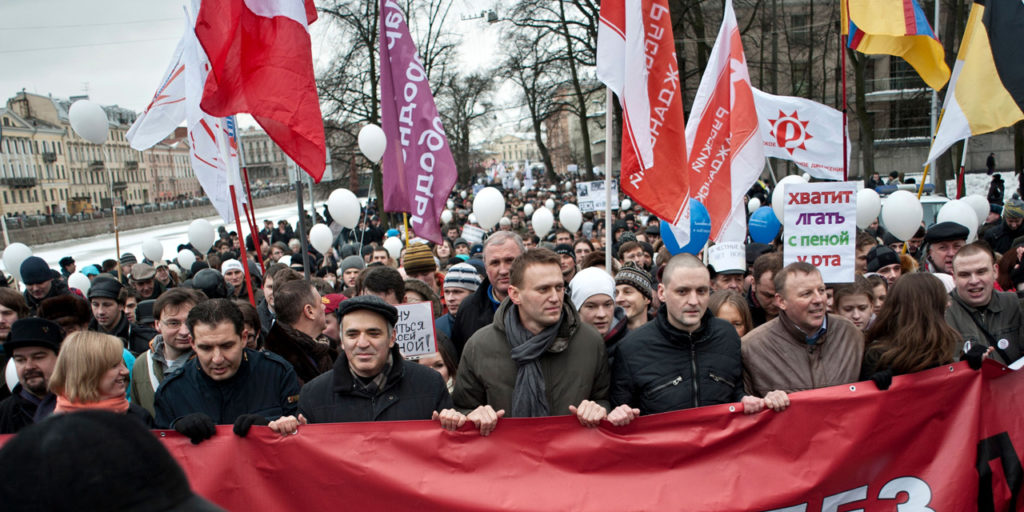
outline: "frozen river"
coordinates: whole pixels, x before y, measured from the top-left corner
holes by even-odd
[[[100,264],[104,259],[117,259],[114,235],[111,233],[102,235],[37,245],[30,245],[34,255],[41,257],[55,269],[59,269],[59,260],[65,256],[73,256],[79,270],[90,264]],[[131,252],[141,261],[143,240],[155,239],[160,241],[164,248],[163,259],[173,259],[178,245],[188,243],[187,231],[192,220],[183,221],[120,232],[120,253]],[[256,210],[257,228],[262,228],[262,220],[269,219],[275,222],[284,219],[297,229],[298,213],[297,204],[290,204],[263,208]],[[225,223],[219,216],[205,217],[216,229]],[[322,214],[324,202],[317,202],[316,211]],[[236,230],[233,222],[227,226],[228,231]],[[244,226],[244,235],[250,234],[248,228]],[[303,204],[309,212],[308,202]],[[6,273],[6,269],[0,262],[0,266]]]

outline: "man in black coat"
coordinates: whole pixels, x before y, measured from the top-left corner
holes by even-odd
[[[14,434],[32,423],[38,407],[51,394],[48,389],[48,382],[53,371],[64,334],[60,326],[54,322],[40,318],[31,317],[15,321],[11,327],[9,336],[3,347],[14,361],[18,382],[14,388],[11,396],[0,402],[0,434]]]
[[[464,299],[456,316],[451,338],[460,358],[464,346],[470,337],[478,330],[492,323],[495,311],[508,294],[508,288],[510,284],[510,271],[513,261],[526,250],[519,235],[509,231],[499,231],[490,236],[483,245],[483,256],[487,277],[473,294]]]
[[[615,425],[627,424],[639,414],[651,414],[724,403],[741,402],[744,413],[751,414],[768,407],[779,412],[789,405],[788,397],[782,391],[772,391],[763,399],[745,394],[743,387],[743,369],[740,339],[735,329],[723,320],[713,317],[707,309],[711,288],[710,272],[695,256],[683,253],[675,256],[667,263],[658,292],[662,305],[655,319],[629,334],[619,343],[612,369],[611,400],[619,406],[607,417]]]
[[[93,315],[93,319],[89,322],[89,330],[112,335],[121,339],[124,345],[133,355],[137,356],[149,349],[149,342],[159,333],[153,328],[140,325],[130,322],[123,311],[127,295],[123,290],[123,286],[114,278],[102,276],[94,279],[88,293],[88,297]]]
[[[377,296],[365,295],[343,301],[339,307],[341,344],[344,352],[337,360],[333,369],[317,377],[303,386],[299,399],[300,422],[318,423],[333,422],[386,421],[436,419],[441,412],[455,409],[441,374],[431,368],[403,359],[396,341],[395,325],[398,317],[397,309]]]
[[[244,438],[252,425],[267,425],[276,432],[284,434],[293,432],[298,423],[294,416],[297,406],[299,388],[296,375],[291,365],[275,354],[257,352],[246,348],[242,340],[243,316],[239,308],[228,299],[211,299],[197,305],[190,310],[186,323],[192,337],[192,347],[195,357],[166,377],[157,390],[154,403],[156,425],[160,428],[172,428],[188,437],[196,444],[214,435],[216,424],[234,424],[234,432]]]
[[[1012,247],[1013,240],[1024,235],[1024,202],[1019,199],[1011,199],[1003,206],[1002,213],[1002,222],[986,231],[983,236],[985,241],[989,244],[993,251],[1000,254],[1004,253]]]

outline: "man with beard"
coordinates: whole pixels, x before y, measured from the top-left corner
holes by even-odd
[[[29,310],[23,295],[10,288],[0,288],[0,369],[6,368],[10,356],[10,352],[4,350],[3,345],[6,341],[9,335],[12,325],[21,318],[26,318],[29,314]],[[0,400],[10,396],[10,391],[7,386],[0,385]]]
[[[132,369],[132,374],[135,378],[131,379],[129,391],[131,401],[145,408],[151,414],[155,414],[154,403],[155,392],[165,377],[184,364],[192,355],[191,336],[185,324],[188,314],[193,307],[206,299],[199,291],[186,288],[175,288],[164,293],[155,302],[153,310],[155,328],[159,333],[150,343],[150,348],[138,357]]]
[[[41,301],[51,297],[70,294],[66,282],[60,278],[59,274],[50,268],[43,259],[37,256],[31,256],[23,261],[20,267],[21,278],[26,287],[24,297],[31,314],[35,315]]]
[[[129,322],[123,311],[127,294],[119,282],[115,279],[107,277],[98,277],[93,282],[88,293],[88,297],[94,318],[89,325],[89,330],[110,334],[120,338],[127,349],[135,356],[147,350],[149,346],[149,342],[157,333],[153,328],[141,326]]]
[[[48,388],[49,379],[53,371],[64,334],[59,325],[48,320],[37,318],[26,318],[14,322],[4,348],[14,361],[18,379],[18,383],[14,388],[11,396],[0,402],[0,434],[14,434],[32,423],[39,404],[50,395]]]

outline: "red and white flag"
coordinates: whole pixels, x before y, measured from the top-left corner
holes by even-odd
[[[754,98],[758,114],[765,156],[793,161],[797,166],[818,179],[840,181],[844,180],[843,146],[845,137],[848,148],[849,140],[841,112],[828,106],[805,98],[773,95],[754,88]],[[847,153],[847,165],[850,158]]]
[[[667,0],[603,0],[601,4],[597,54],[597,77],[618,95],[623,111],[623,136],[621,154],[621,188],[630,196],[650,212],[676,226],[679,242],[684,245],[689,237],[688,209],[690,193],[689,179],[685,171],[686,155],[685,127],[671,19]]]
[[[765,159],[758,126],[758,118],[741,39],[731,1],[726,0],[724,19],[694,100],[690,123],[686,131],[687,145],[690,149],[689,172],[692,196],[706,206],[711,219],[711,240],[718,242],[746,240],[746,204],[742,198],[763,171]]]
[[[201,106],[206,113],[216,117],[225,117],[239,113],[249,113],[281,149],[318,183],[322,177],[326,163],[326,150],[323,123],[315,84],[308,25],[317,19],[313,0],[203,0],[195,25],[195,32],[209,60],[211,68],[204,88]]]
[[[182,36],[173,54],[170,64],[164,74],[159,87],[145,110],[136,120],[125,135],[133,149],[143,151],[166,139],[185,119],[186,115],[185,95],[186,91],[184,65],[182,58],[186,37]],[[192,31],[192,24],[186,23],[186,32]]]

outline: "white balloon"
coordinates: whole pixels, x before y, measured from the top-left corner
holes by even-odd
[[[162,244],[159,240],[151,238],[152,239],[146,239],[142,244],[142,253],[145,258],[155,263],[159,263],[162,260],[164,249]]]
[[[545,200],[544,204],[545,208],[550,209],[548,210],[553,210],[555,206],[554,200],[550,198],[549,198]]]
[[[68,277],[68,286],[80,290],[86,296],[91,286],[89,278],[80,272],[75,272]]]
[[[364,156],[374,164],[378,163],[385,151],[387,143],[387,139],[385,134],[381,127],[375,124],[366,124],[360,131],[358,135],[358,145]]]
[[[977,216],[973,208],[966,202],[962,200],[954,200],[947,203],[941,207],[936,218],[936,222],[954,222],[968,228],[969,232],[967,242],[970,243],[974,241],[976,237],[978,228]]]
[[[14,388],[18,383],[17,373],[13,358],[10,358],[5,368],[5,381],[7,386],[9,390],[13,391]]]
[[[512,184],[512,188],[517,189],[521,188],[522,186],[522,184],[518,178],[517,178],[513,180]]]
[[[525,185],[523,185],[520,190],[521,195],[525,195],[528,193],[529,189],[529,187]]]
[[[186,272],[190,271],[191,267],[195,263],[196,259],[195,254],[191,251],[187,249],[183,249],[178,252],[177,257],[177,261],[180,267]]]
[[[532,215],[534,211],[534,206],[530,203],[526,203],[528,204],[524,205],[523,210],[526,216],[528,216],[528,217]]]
[[[867,188],[858,191],[856,202],[857,214],[857,226],[861,229],[865,229],[873,223],[877,219],[881,209],[881,199],[875,190]]]
[[[564,228],[573,233],[579,230],[582,223],[582,213],[578,206],[574,204],[565,204],[560,208],[558,218]]]
[[[485,187],[475,195],[473,203],[473,212],[478,220],[481,227],[486,230],[493,228],[499,221],[505,209],[505,201],[500,191],[492,187]]]
[[[204,219],[196,219],[190,225],[188,229],[188,237],[189,241],[196,250],[202,254],[206,254],[208,250],[212,247],[215,240],[215,231],[212,225]]]
[[[747,205],[748,213],[751,214],[761,207],[761,202],[759,198],[755,197],[749,200]]]
[[[454,201],[450,199],[446,201],[446,207],[449,209],[454,209]]]
[[[277,262],[286,266],[290,266],[291,264],[291,255],[283,255]]]
[[[785,199],[784,192],[785,186],[791,183],[804,184],[807,182],[800,176],[796,175],[789,175],[778,181],[772,195],[771,204],[776,217],[780,223],[784,222],[783,217],[783,210]]]
[[[976,194],[965,196],[962,200],[973,208],[977,217],[979,225],[984,225],[990,211],[990,205],[986,197]]]
[[[921,226],[921,222],[923,218],[923,209],[916,195],[908,191],[900,190],[889,195],[881,210],[880,219],[887,231],[901,241],[905,241],[911,238]]]
[[[387,250],[389,254],[392,259],[397,259],[400,257],[403,244],[401,240],[397,237],[390,237],[383,242],[383,247]]]
[[[555,192],[557,191],[557,187],[556,185],[552,185],[549,187],[549,191],[551,192]]]
[[[573,187],[573,186],[572,182],[568,182],[568,180],[565,184],[565,190],[567,191],[571,191]]]
[[[358,199],[354,193],[347,189],[341,188],[333,190],[328,198],[327,204],[329,212],[334,221],[345,228],[353,229],[358,225],[361,207]]]
[[[325,254],[330,250],[333,239],[333,234],[328,226],[319,222],[311,228],[309,235],[309,242],[320,254]]]
[[[627,198],[622,200],[621,205],[621,209],[626,210],[630,209],[632,207],[632,203],[630,199]]]
[[[24,260],[32,255],[32,250],[24,244],[19,242],[16,242],[9,245],[3,252],[2,260],[9,273],[15,277],[18,281],[21,281],[20,271],[20,267]]]
[[[472,213],[471,212],[468,216],[468,222],[471,224],[478,224],[476,215]]]
[[[75,132],[84,139],[95,144],[102,144],[108,139],[109,122],[105,112],[99,105],[88,100],[78,100],[73,103],[70,108],[68,114],[70,123]]]
[[[802,179],[806,182],[810,182],[811,178],[812,178],[810,174],[806,172],[801,175]]]
[[[538,237],[542,238],[549,233],[553,225],[554,219],[552,212],[547,208],[538,208],[533,214],[531,218],[531,223],[535,232]]]
[[[463,200],[464,199],[467,197],[467,192],[463,190],[463,191],[460,192],[460,196]]]
[[[451,210],[445,209],[447,210],[443,210],[440,216],[440,219],[443,224],[447,224],[451,222],[452,220],[452,214]]]

